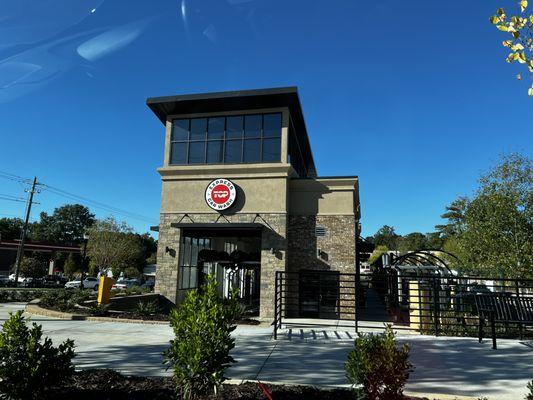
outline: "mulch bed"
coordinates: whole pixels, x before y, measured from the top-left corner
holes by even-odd
[[[42,394],[41,399],[52,400],[87,400],[91,399],[112,400],[177,400],[172,379],[167,378],[127,377],[111,370],[88,370],[76,373],[72,381],[62,387],[51,389]],[[266,385],[271,395],[274,400],[355,400],[354,392],[346,389],[338,389],[326,390],[305,386]],[[237,385],[225,385],[218,396],[206,396],[198,400],[263,400],[267,398],[257,383],[249,383]],[[424,400],[416,397],[406,397],[405,400]]]

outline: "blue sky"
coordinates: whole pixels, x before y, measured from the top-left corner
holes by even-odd
[[[446,205],[459,195],[473,193],[479,173],[490,167],[502,153],[518,151],[531,156],[533,146],[533,99],[527,96],[528,82],[515,80],[520,68],[505,64],[504,36],[487,22],[499,5],[514,6],[516,1],[363,1],[191,0],[126,1],[122,0],[12,0],[4,2],[0,25],[0,170],[26,177],[37,176],[40,182],[147,218],[116,215],[142,232],[157,223],[160,197],[160,181],[155,169],[162,164],[164,128],[144,104],[147,97],[175,94],[297,85],[319,175],[359,175],[364,235],[372,234],[383,224],[393,225],[400,233],[432,231]],[[45,189],[38,195],[33,217],[71,200]],[[0,195],[25,196],[23,184],[0,178]],[[0,216],[22,216],[24,204],[0,199]],[[90,207],[100,218],[110,214],[109,210]]]

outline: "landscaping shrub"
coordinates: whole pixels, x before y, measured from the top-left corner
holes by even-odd
[[[63,312],[69,312],[75,310],[77,305],[82,303],[90,298],[90,293],[84,290],[71,290],[63,289],[61,290],[46,291],[41,297],[40,305],[45,308],[49,308]]]
[[[533,400],[533,380],[528,383],[527,388],[529,389],[529,393],[527,394],[525,399],[528,400]]]
[[[41,290],[31,289],[0,289],[0,303],[15,302],[29,302],[37,298],[40,298],[45,291]]]
[[[154,300],[155,301],[145,301],[147,302],[140,301],[136,306],[134,312],[134,314],[142,317],[145,317],[157,314],[161,312],[158,302]]]
[[[89,314],[92,316],[100,317],[107,316],[109,312],[109,304],[96,304],[92,306],[91,306],[89,310]]]
[[[389,324],[383,334],[360,334],[355,341],[355,347],[348,355],[348,359],[345,366],[347,379],[353,385],[361,385],[364,393],[370,400],[381,399],[401,399],[404,387],[412,369],[412,364],[408,361],[409,353],[409,347],[405,343],[400,349],[397,345],[394,334]]]
[[[57,347],[53,347],[52,342],[48,337],[42,340],[42,327],[34,323],[30,329],[27,324],[22,311],[14,313],[10,313],[10,317],[4,324],[0,333],[0,397],[15,400],[21,400],[38,398],[42,396],[42,390],[61,383],[71,378],[74,372],[72,361],[74,354],[74,342],[68,339]]]
[[[177,393],[186,400],[193,399],[199,395],[213,393],[217,393],[221,385],[225,380],[224,374],[227,368],[235,361],[229,354],[236,344],[230,334],[236,327],[233,322],[235,318],[237,303],[235,292],[229,301],[225,301],[218,295],[216,282],[211,275],[207,281],[206,285],[199,290],[195,289],[189,293],[179,309],[173,310],[170,316],[170,324],[174,331],[175,339],[170,341],[170,348],[163,355],[166,363],[174,369],[174,377],[177,387]]]

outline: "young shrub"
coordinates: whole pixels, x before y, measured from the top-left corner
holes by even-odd
[[[20,310],[14,314],[10,312],[10,317],[4,324],[0,333],[0,388],[0,398],[6,398],[15,400],[40,398],[44,389],[61,383],[71,378],[74,372],[72,361],[74,354],[74,342],[68,339],[57,347],[53,347],[52,342],[49,338],[42,339],[42,327],[34,323],[30,329]]]
[[[40,305],[45,308],[54,309],[63,312],[70,312],[76,310],[76,305],[80,304],[89,299],[91,294],[86,291],[80,290],[72,290],[63,289],[59,290],[47,291],[41,296]]]
[[[525,400],[533,400],[533,380],[527,384],[527,388],[529,389],[529,393],[527,394],[526,395]]]
[[[173,368],[178,396],[186,400],[193,399],[200,395],[216,393],[225,380],[224,374],[227,368],[235,361],[229,354],[236,344],[230,333],[236,328],[233,322],[236,314],[237,300],[234,294],[229,301],[224,301],[217,292],[217,283],[211,275],[202,289],[190,291],[178,310],[173,310],[170,316],[170,324],[174,331],[175,339],[170,341],[170,348],[163,355],[166,364]]]
[[[364,393],[370,400],[383,399],[403,399],[403,390],[412,369],[412,364],[408,361],[409,353],[409,347],[405,343],[401,348],[397,346],[392,328],[389,324],[383,334],[360,334],[355,341],[355,347],[348,355],[348,359],[345,368],[348,381],[353,385],[361,385]]]
[[[157,314],[161,311],[157,301],[153,300],[155,301],[140,301],[136,306],[134,312],[134,314],[142,317],[145,317]]]

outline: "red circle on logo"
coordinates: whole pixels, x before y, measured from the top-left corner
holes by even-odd
[[[223,184],[218,184],[212,189],[211,194],[211,199],[217,204],[224,204],[230,197],[230,189],[227,185]]]

